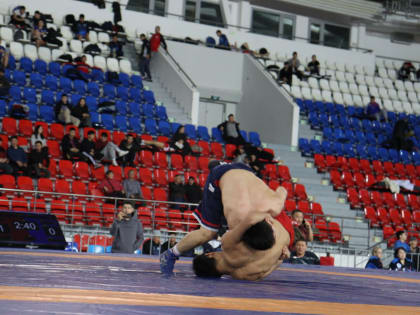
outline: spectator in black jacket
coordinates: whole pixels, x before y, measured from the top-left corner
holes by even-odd
[[[228,120],[218,125],[217,128],[221,131],[224,141],[229,144],[241,145],[246,143],[246,142],[243,138],[240,132],[239,125],[239,123],[235,121],[235,118],[233,114],[229,114],[228,119]]]
[[[390,262],[389,268],[390,270],[399,271],[412,271],[412,264],[411,260],[407,258],[407,254],[404,248],[400,247],[395,250],[394,255],[395,258]]]
[[[70,128],[69,133],[64,136],[62,140],[61,146],[63,154],[63,157],[68,160],[75,161],[81,158],[80,145],[79,141],[76,137],[76,132],[75,128]]]
[[[190,144],[188,143],[186,133],[185,135],[185,130],[184,126],[180,126],[176,131],[172,137],[169,142],[169,146],[175,151],[173,152],[184,155],[189,155],[193,152],[192,151]]]
[[[282,82],[280,83],[285,83],[289,85],[290,87],[292,84],[292,79],[293,71],[289,63],[285,61],[284,66],[280,71],[278,77],[278,81]]]
[[[100,167],[102,165],[96,160],[101,160],[102,156],[101,153],[95,151],[96,144],[95,141],[95,131],[91,130],[87,132],[87,137],[83,139],[83,140],[80,146],[80,151],[84,158],[96,168]]]
[[[410,78],[410,74],[411,72],[415,72],[415,69],[411,63],[411,62],[406,61],[399,70],[398,73],[398,79],[401,80],[409,80]]]
[[[147,240],[143,243],[142,254],[147,255],[159,255],[161,252],[161,244],[160,235],[161,237],[160,231],[156,230],[155,229],[152,239]]]
[[[411,129],[407,119],[405,118],[397,121],[394,126],[392,137],[389,142],[388,145],[392,148],[396,149],[397,150],[405,150],[410,152],[414,150],[414,145],[413,141],[409,138],[414,134],[412,129]]]
[[[191,178],[190,176],[188,182],[185,186],[185,189],[186,201],[190,203],[198,203],[201,201],[202,197],[202,191],[200,186],[196,183],[195,178],[191,176]]]
[[[1,68],[1,64],[0,67],[0,98],[3,98],[8,96],[9,94],[10,84],[6,77],[5,76],[4,70]]]
[[[177,174],[174,178],[174,181],[169,184],[169,201],[176,202],[186,202],[185,197],[185,188],[183,184],[183,177],[181,174]],[[179,205],[171,205],[169,206],[173,209],[179,209],[184,208]]]
[[[9,24],[12,24],[18,28],[25,29],[29,30],[31,27],[26,21],[27,14],[25,6],[18,6],[13,9],[11,17]]]
[[[414,237],[411,237],[409,242],[410,248],[410,252],[407,256],[412,262],[412,269],[418,272],[420,271],[420,249],[418,246],[418,242],[417,237],[413,236]]]
[[[124,55],[123,50],[123,43],[118,40],[118,36],[117,35],[113,35],[111,41],[108,45],[110,49],[110,57],[116,58],[121,57]]]
[[[56,120],[64,124],[72,124],[76,126],[79,126],[80,122],[80,120],[71,114],[71,106],[68,100],[67,94],[63,94],[61,97],[60,101],[56,104],[55,108],[55,112]]]
[[[176,239],[176,235],[175,233],[171,233],[170,232],[168,241],[167,241],[161,245],[161,252],[164,252],[169,249],[175,246],[177,242]]]
[[[152,77],[150,71],[150,67],[151,49],[149,40],[146,38],[145,34],[141,34],[140,36],[141,42],[142,40],[142,45],[139,57],[140,57],[139,64],[140,72],[142,77],[147,81],[152,81]]]
[[[7,155],[7,153],[3,146],[3,140],[4,139],[0,138],[0,170],[1,170],[3,174],[11,174],[13,173],[13,169],[9,162]]]
[[[10,164],[13,168],[14,172],[15,175],[19,175],[20,171],[21,172],[25,175],[27,174],[27,155],[23,148],[19,147],[18,142],[18,140],[16,136],[12,136],[11,139],[11,146],[8,148],[7,153],[8,158],[10,162]]]
[[[291,252],[290,258],[284,262],[294,264],[302,264],[319,265],[320,261],[316,254],[310,251],[307,251],[307,244],[305,240],[298,240],[300,241],[296,241],[294,246],[295,250]]]
[[[80,127],[90,127],[92,126],[91,121],[89,110],[86,104],[86,101],[84,97],[83,97],[79,100],[78,104],[71,109],[71,116],[76,117],[80,122],[79,128]]]
[[[316,57],[316,55],[312,55],[312,60],[308,63],[307,67],[310,72],[311,75],[315,75],[319,76],[320,74],[320,64]]]
[[[120,149],[124,151],[128,151],[128,154],[124,155],[118,159],[120,160],[122,165],[127,166],[133,166],[134,168],[134,160],[136,156],[136,153],[139,152],[141,148],[137,142],[132,134],[127,134],[124,140],[122,140],[119,146]]]
[[[29,155],[29,169],[32,176],[35,176],[35,178],[45,177],[46,178],[50,177],[50,173],[48,169],[50,162],[48,155],[48,151],[44,150],[43,151],[42,142],[40,141],[36,141],[35,146],[35,147],[31,152]]]

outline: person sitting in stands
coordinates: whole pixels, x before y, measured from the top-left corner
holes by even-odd
[[[120,149],[124,151],[128,151],[128,154],[120,158],[122,165],[127,166],[134,166],[134,160],[136,156],[137,152],[139,152],[141,148],[135,140],[133,134],[127,134],[125,138],[121,142],[119,146]]]
[[[375,96],[370,96],[370,101],[365,110],[365,117],[370,120],[372,121],[375,120],[380,121],[384,121],[385,119],[385,117],[379,105],[376,101]]]
[[[198,203],[201,201],[202,197],[202,191],[200,186],[196,183],[195,178],[191,176],[190,178],[189,176],[188,182],[185,186],[185,191],[186,201],[189,203]]]
[[[218,125],[217,128],[221,131],[224,141],[229,144],[241,145],[246,143],[246,142],[243,138],[240,132],[239,125],[239,123],[235,121],[235,118],[233,114],[229,114],[228,119],[228,120]]]
[[[161,44],[166,51],[167,49],[167,45],[163,36],[160,32],[160,26],[156,26],[155,29],[155,33],[151,36],[150,41],[150,48],[153,53],[158,51],[158,50]]]
[[[18,139],[16,136],[12,136],[11,139],[11,146],[8,148],[7,153],[8,158],[13,169],[13,173],[17,176],[21,171],[25,176],[27,173],[27,155],[23,148],[19,147],[18,143]]]
[[[290,87],[292,84],[292,78],[293,72],[289,62],[285,62],[283,68],[281,69],[280,70],[278,77],[278,81],[280,81],[280,83],[284,83],[289,85]]]
[[[186,202],[185,197],[185,188],[183,182],[183,177],[181,174],[177,174],[174,178],[174,181],[169,184],[169,201],[174,202]],[[170,204],[170,208],[175,209],[179,209],[183,208],[183,206],[175,204],[171,205]]]
[[[406,242],[408,237],[406,231],[398,231],[396,234],[397,240],[394,245],[394,250],[399,248],[403,248],[404,249],[406,253],[410,253],[411,250],[409,245]]]
[[[89,82],[89,81],[91,78],[91,68],[87,62],[87,57],[84,55],[75,61],[77,71],[79,72],[77,74],[80,79],[86,81],[84,82]]]
[[[11,174],[13,173],[13,169],[9,162],[7,155],[7,153],[3,146],[3,138],[0,137],[0,170],[1,170],[3,174]]]
[[[62,123],[66,124],[66,125],[70,124],[72,125],[79,126],[80,122],[80,120],[72,115],[71,114],[71,106],[69,103],[68,98],[66,94],[62,94],[60,101],[56,104],[55,109],[55,111],[56,119]]]
[[[45,28],[45,23],[43,20],[39,20],[37,24],[34,28],[32,32],[32,41],[35,42],[35,43],[37,47],[44,46],[46,45],[46,41],[45,39],[47,35],[48,31],[46,27]]]
[[[76,36],[78,40],[84,40],[89,41],[89,31],[87,22],[85,20],[85,16],[82,14],[79,15],[79,20],[75,23]]]
[[[407,118],[402,118],[395,123],[391,139],[384,143],[385,146],[398,150],[405,150],[409,152],[416,150],[413,141],[409,138],[414,135],[414,131],[411,128],[408,122]]]
[[[291,66],[292,72],[294,74],[301,80],[303,79],[303,72],[298,69],[299,68],[301,64],[299,59],[298,58],[296,50],[295,52],[293,52],[292,58],[287,61],[290,66]]]
[[[41,19],[44,23],[45,26],[47,24],[44,18],[41,13],[38,10],[34,12],[34,15],[31,20],[32,20],[33,25],[34,29],[38,24]]]
[[[307,243],[306,241],[301,239],[302,240],[297,240],[294,245],[294,251],[291,252],[290,257],[289,259],[285,261],[285,262],[293,264],[301,264],[316,265],[320,265],[320,261],[316,254],[310,251],[307,251]]]
[[[9,95],[10,83],[6,77],[5,76],[4,70],[0,67],[0,98],[3,98],[8,96]]]
[[[170,232],[168,241],[167,241],[161,245],[161,252],[163,252],[175,246],[177,242],[176,239],[176,235],[175,233],[171,233]]]
[[[116,161],[117,155],[118,152],[119,157],[123,157],[123,156],[128,154],[130,152],[128,151],[122,150],[114,143],[108,140],[108,135],[106,132],[102,132],[100,137],[96,142],[96,149],[95,147],[96,152],[100,152],[103,156],[103,160],[111,161],[114,166],[118,166],[117,159]]]
[[[383,269],[383,265],[381,260],[382,258],[382,248],[378,246],[375,246],[372,251],[372,255],[369,259],[365,267],[365,269]]]
[[[84,138],[80,146],[80,151],[83,156],[87,161],[87,162],[92,164],[96,168],[100,167],[102,165],[96,161],[101,160],[102,156],[101,153],[95,151],[96,146],[95,141],[95,131],[91,130],[87,132],[87,137]]]
[[[141,188],[140,183],[136,178],[136,170],[130,170],[128,173],[128,178],[123,181],[123,187],[127,198],[138,199],[143,199],[143,196]]]
[[[116,58],[121,57],[124,55],[123,50],[123,43],[118,40],[118,36],[117,35],[113,35],[111,41],[108,45],[110,49],[110,56],[108,57]]]
[[[42,177],[49,178],[50,176],[50,172],[48,169],[50,162],[50,160],[48,156],[48,152],[43,149],[41,141],[36,141],[35,146],[32,150],[29,155],[29,166],[30,174],[36,178],[40,178]]]
[[[407,254],[406,250],[402,247],[395,249],[394,256],[395,257],[391,262],[389,266],[389,269],[395,271],[412,271],[412,261],[407,258]]]
[[[46,149],[48,153],[48,148],[46,145],[46,138],[44,137],[43,130],[43,126],[41,125],[37,125],[34,130],[34,132],[31,137],[31,147],[34,148],[36,144],[37,141],[40,141],[42,145],[43,149]]]
[[[308,63],[307,68],[309,71],[311,75],[315,75],[320,76],[320,64],[318,60],[317,59],[316,55],[312,55],[312,58],[310,62]]]
[[[240,47],[240,51],[245,54],[247,54],[254,55],[255,53],[254,51],[250,49],[248,43],[244,42],[246,43],[243,43]]]
[[[4,75],[4,71],[8,66],[9,57],[9,53],[7,49],[4,46],[0,45],[0,70],[3,71],[3,75]],[[0,87],[1,89],[1,84]]]
[[[420,249],[418,246],[418,240],[416,236],[412,236],[409,241],[410,248],[410,252],[411,253],[407,254],[407,258],[411,260],[412,264],[412,269],[418,272],[420,271]]]
[[[230,49],[230,45],[227,36],[224,34],[219,30],[217,30],[216,33],[217,37],[218,35],[219,41],[218,46],[225,47],[229,49]]]
[[[298,209],[296,209],[292,212],[291,216],[292,220],[292,224],[294,228],[295,238],[296,242],[298,240],[303,240],[312,242],[313,240],[313,231],[311,225],[308,221],[304,220],[304,215],[302,211]]]
[[[71,116],[76,118],[78,119],[80,123],[79,127],[90,127],[92,126],[91,121],[89,110],[86,104],[86,101],[84,97],[83,97],[79,100],[78,104],[71,109]]]
[[[114,178],[114,172],[110,170],[106,172],[106,176],[104,180],[97,186],[97,189],[101,190],[104,194],[104,195],[109,197],[124,198],[125,196],[125,192],[123,187],[120,181]],[[112,204],[115,201],[111,201]]]
[[[407,61],[406,62],[405,61],[400,69],[399,68],[398,75],[398,79],[403,81],[411,79],[410,78],[410,73],[415,71],[415,69],[411,63],[412,62]]]
[[[175,153],[178,153],[184,155],[189,155],[193,152],[192,151],[191,147],[187,140],[187,137],[185,133],[185,129],[184,126],[180,126],[176,131],[169,142],[169,146],[173,149]]]
[[[159,255],[161,251],[161,243],[160,238],[161,234],[160,231],[156,230],[153,232],[153,236],[152,239],[150,239],[146,240],[143,244],[142,254],[145,255]]]
[[[26,23],[26,19],[27,13],[26,15],[26,10],[25,6],[18,6],[13,9],[10,22],[8,23],[11,24],[12,24],[18,28],[27,29],[31,29],[31,26]]]
[[[74,162],[75,161],[81,158],[80,147],[80,143],[79,141],[76,137],[76,129],[74,128],[70,128],[69,133],[64,136],[62,140],[61,146],[63,154],[64,159],[70,160]]]

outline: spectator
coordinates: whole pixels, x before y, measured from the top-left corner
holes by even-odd
[[[315,75],[320,76],[320,64],[316,57],[316,55],[312,55],[312,59],[311,60],[308,64],[307,67],[311,75]]]
[[[124,55],[123,50],[123,43],[118,40],[118,36],[114,34],[112,37],[111,41],[109,44],[110,52],[110,56],[108,57],[118,58],[123,56]]]
[[[44,23],[45,26],[46,24],[46,22],[42,15],[39,11],[35,11],[34,14],[34,16],[32,18],[33,27],[36,28],[34,27],[38,26],[39,21],[41,21],[41,19]]]
[[[44,46],[46,45],[46,39],[48,32],[47,28],[45,27],[45,23],[44,21],[40,19],[32,31],[32,41],[35,42],[35,43],[37,47]]]
[[[313,242],[313,231],[311,225],[308,221],[304,220],[304,216],[303,212],[298,209],[294,209],[291,215],[292,219],[292,223],[294,228],[295,237],[295,241],[302,240]]]
[[[119,148],[124,151],[128,151],[128,154],[120,158],[121,161],[124,166],[135,166],[134,162],[137,152],[139,152],[141,148],[135,140],[133,134],[128,134],[124,137],[126,138],[120,142]]]
[[[1,170],[3,174],[12,174],[14,170],[13,169],[9,162],[7,155],[7,153],[3,146],[3,138],[0,137],[0,170]]]
[[[190,144],[188,143],[186,133],[185,135],[185,130],[184,126],[180,126],[176,131],[172,137],[169,142],[170,148],[171,148],[177,153],[184,155],[188,155],[192,153],[192,150]]]
[[[365,267],[367,269],[383,269],[383,265],[381,260],[382,258],[382,248],[378,246],[375,246],[372,251],[372,255],[367,263]]]
[[[127,198],[138,199],[143,199],[143,196],[141,188],[140,183],[136,178],[136,170],[130,170],[128,173],[128,178],[124,180],[123,184],[123,188],[125,192]]]
[[[9,53],[7,49],[3,46],[0,45],[0,70],[2,70],[4,75],[4,70],[7,68],[9,59]],[[1,84],[0,86],[1,88]]]
[[[191,176],[190,178],[189,176],[188,184],[185,185],[185,191],[186,201],[190,203],[198,203],[201,201],[202,197],[202,191],[200,186],[196,183],[195,178]]]
[[[36,141],[35,146],[29,155],[29,169],[31,176],[35,176],[37,178],[43,177],[47,178],[50,177],[50,173],[48,169],[50,162],[47,151],[43,149],[42,142],[40,141]]]
[[[219,38],[219,41],[218,46],[225,47],[229,49],[230,49],[230,45],[227,36],[224,34],[219,30],[218,31],[217,29],[216,34]]]
[[[25,21],[27,15],[25,6],[18,6],[13,9],[10,22],[9,23],[9,24],[13,24],[15,27],[23,29],[29,29],[32,27],[26,23],[26,19]]]
[[[234,157],[233,162],[236,163],[241,163],[249,165],[250,161],[250,159],[245,150],[244,146],[240,145],[241,146],[238,146],[234,153]]]
[[[243,43],[240,47],[240,51],[245,54],[247,54],[254,55],[255,53],[254,51],[250,49],[248,43],[244,42],[246,43]]]
[[[122,208],[115,219],[111,228],[110,233],[114,238],[111,251],[113,253],[126,253],[131,254],[138,250],[143,241],[143,227],[141,221],[139,221],[137,216],[137,212],[134,208],[132,203],[126,201],[122,204]]]
[[[76,129],[74,128],[70,128],[69,133],[64,136],[62,140],[61,145],[62,150],[64,159],[70,160],[74,162],[76,160],[80,159],[81,155],[80,150],[80,145],[79,141],[76,137]]]
[[[146,38],[145,34],[141,34],[140,36],[141,42],[142,40],[142,45],[139,57],[139,67],[141,75],[144,79],[144,80],[152,82],[152,77],[150,71],[150,67],[151,49],[149,40]]]
[[[101,154],[95,151],[95,131],[91,130],[87,132],[87,137],[84,138],[80,146],[80,151],[84,158],[96,168],[100,167],[102,165],[96,161],[101,160],[102,156]]]
[[[258,52],[259,56],[261,57],[259,58],[264,58],[269,59],[270,54],[266,48],[262,47]]]
[[[34,148],[35,148],[36,144],[36,142],[40,141],[42,145],[42,149],[48,153],[48,148],[46,144],[46,138],[44,137],[43,130],[43,126],[41,125],[37,125],[34,130],[34,132],[31,137],[31,147]]]
[[[230,144],[241,145],[246,143],[242,136],[240,132],[239,125],[239,123],[235,121],[235,118],[233,114],[229,114],[228,119],[228,120],[224,122],[217,126],[217,128],[221,131],[223,138],[225,142]]]
[[[88,24],[85,20],[85,16],[82,14],[79,15],[79,19],[75,24],[75,30],[76,36],[78,40],[84,40],[89,41],[89,31]]]
[[[13,169],[13,173],[17,176],[21,171],[25,176],[27,173],[27,155],[23,148],[19,147],[18,143],[18,139],[16,136],[12,136],[11,139],[11,146],[8,148],[7,153],[8,158]]]
[[[290,258],[285,261],[285,262],[293,264],[301,264],[316,265],[320,265],[320,261],[316,254],[310,251],[307,251],[307,243],[306,241],[301,239],[302,240],[297,240],[294,245],[294,251],[291,252],[290,257]]]
[[[71,115],[71,106],[68,101],[68,98],[66,94],[62,94],[60,101],[56,104],[55,109],[56,119],[62,123],[67,125],[70,124],[77,126],[79,126],[80,122],[81,121],[77,118]]]
[[[160,231],[156,230],[153,233],[153,235],[152,239],[150,239],[146,240],[143,244],[142,254],[147,255],[159,255],[161,252],[161,246],[160,235],[161,237]]]
[[[290,87],[292,84],[292,78],[293,72],[289,62],[285,62],[283,67],[280,71],[278,75],[278,81],[280,81],[280,83],[285,83],[289,85]]]
[[[77,118],[79,121],[79,127],[90,127],[92,126],[91,121],[89,110],[86,104],[86,101],[84,97],[83,97],[79,100],[78,104],[71,109],[71,116]]]
[[[397,240],[394,244],[394,250],[402,247],[408,253],[410,253],[410,246],[406,243],[407,239],[407,235],[406,231],[399,231],[397,232],[396,233]]]
[[[413,236],[414,237],[411,237],[409,242],[410,248],[410,252],[407,256],[409,260],[410,259],[412,263],[412,269],[418,272],[420,271],[420,249],[418,246],[418,242],[417,237]]]
[[[129,153],[129,151],[122,150],[114,143],[110,141],[108,141],[108,134],[105,132],[103,132],[100,137],[96,142],[96,152],[100,152],[103,156],[103,160],[111,161],[114,166],[118,166],[116,159],[118,153],[119,157],[123,157],[125,155]]]
[[[105,196],[119,198],[124,198],[125,196],[125,192],[123,187],[120,181],[114,178],[114,174],[113,171],[109,170],[106,172],[106,176],[105,178],[97,187],[97,189],[101,190],[104,194]],[[112,199],[110,203],[114,202]]]
[[[160,26],[156,26],[155,28],[155,32],[152,36],[150,40],[150,48],[152,52],[157,52],[161,44],[166,51],[167,49],[167,45],[163,36],[160,32]]]
[[[398,75],[398,79],[401,80],[409,80],[410,78],[410,73],[415,71],[415,69],[411,63],[411,62],[406,61],[406,63],[405,61],[400,69],[399,68]]]
[[[3,98],[8,96],[9,94],[10,84],[6,77],[5,76],[4,70],[0,67],[0,98]]]
[[[176,239],[176,235],[175,233],[171,233],[170,232],[168,241],[167,241],[161,245],[161,252],[163,252],[175,246],[177,242]]]
[[[303,75],[302,71],[299,70],[299,68],[301,64],[299,58],[298,60],[297,52],[293,52],[292,58],[287,61],[290,66],[291,66],[292,72],[294,74],[301,80],[303,79]]]
[[[391,139],[384,144],[388,146],[397,150],[405,150],[411,152],[415,149],[413,141],[409,138],[414,135],[413,131],[410,127],[406,117],[402,119],[400,119],[395,123]]]
[[[181,174],[177,174],[174,178],[174,181],[169,184],[169,201],[174,202],[186,202],[185,197],[185,188],[183,184],[183,177]],[[177,205],[174,204],[169,206],[173,209],[179,209],[183,208],[183,206],[176,204]]]
[[[85,54],[78,59],[75,60],[76,66],[76,70],[79,71],[75,73],[79,79],[83,80],[88,83],[91,78],[91,68],[89,64],[87,64],[87,58]]]
[[[379,105],[376,101],[375,96],[370,96],[370,101],[366,108],[365,113],[365,117],[370,120],[372,121],[375,120],[380,121],[384,121],[385,119],[385,117]]]
[[[390,271],[391,270],[398,271],[411,271],[412,269],[412,262],[406,256],[406,250],[402,247],[395,249],[394,256],[395,257],[391,262],[389,266]]]

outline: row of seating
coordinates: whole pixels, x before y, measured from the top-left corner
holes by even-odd
[[[403,227],[403,229],[416,230],[416,225],[420,223],[420,211],[417,210],[413,212],[407,209],[401,209],[391,208],[387,209],[383,207],[378,207],[377,209],[369,206],[364,208],[365,217],[370,220],[371,227],[383,227],[387,225],[392,225],[395,227]],[[417,228],[420,232],[420,225]]]

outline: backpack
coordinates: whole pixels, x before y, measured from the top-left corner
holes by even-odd
[[[27,111],[26,111],[24,106],[19,104],[13,104],[13,105],[10,111],[10,116],[15,119],[23,119],[27,117]]]
[[[210,36],[206,38],[206,46],[210,47],[214,47],[216,44],[216,42],[214,38]]]
[[[97,44],[91,44],[87,45],[84,49],[84,52],[87,53],[94,55],[97,55],[101,53],[101,50]]]
[[[113,27],[113,26],[112,22],[108,21],[104,22],[101,26],[101,28],[105,31],[112,31]]]

